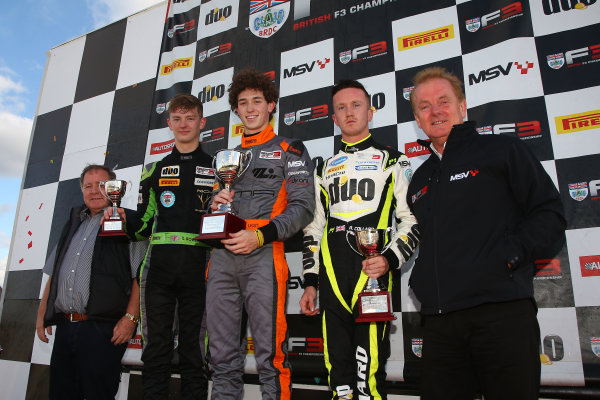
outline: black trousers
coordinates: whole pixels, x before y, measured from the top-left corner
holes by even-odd
[[[486,400],[530,400],[538,398],[541,369],[539,355],[540,340],[539,327],[536,316],[537,310],[532,299],[525,299],[509,302],[484,304],[473,308],[440,315],[423,316],[423,363],[421,391],[423,400],[473,400],[475,393],[482,393]]]
[[[200,335],[205,306],[205,266],[206,252],[205,248],[182,245],[166,245],[155,245],[151,248],[140,273],[142,331],[144,344],[142,358],[144,363],[142,376],[144,400],[169,398],[169,384],[173,351],[175,345],[173,329],[176,309],[179,328],[177,344],[179,359],[179,371],[181,375],[181,398],[185,400],[207,399],[208,382],[204,366],[204,360],[201,349],[204,344],[204,338]]]
[[[121,360],[126,349],[127,343],[117,346],[113,345],[110,340],[113,335],[114,322],[85,321],[77,322],[72,322],[60,316],[56,328],[55,337],[50,364],[50,381],[49,400],[103,400],[114,399],[119,387],[121,371]]]

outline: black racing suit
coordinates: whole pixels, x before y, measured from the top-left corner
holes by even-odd
[[[358,143],[350,144],[343,143],[340,151],[315,169],[316,202],[315,219],[304,229],[303,274],[306,284],[310,286],[319,286],[320,306],[322,314],[326,366],[329,372],[329,382],[336,398],[347,398],[351,394],[361,399],[385,399],[385,363],[390,353],[389,322],[355,323],[358,312],[357,297],[367,283],[367,276],[362,270],[363,257],[351,250],[347,241],[347,232],[367,228],[386,229],[396,223],[396,230],[386,243],[391,240],[394,244],[381,254],[388,260],[390,269],[397,268],[411,257],[418,243],[419,235],[415,217],[411,213],[405,200],[407,187],[412,173],[408,159],[403,153],[379,145],[369,136]],[[381,278],[391,292],[391,272]],[[349,235],[348,239],[356,246],[354,237]]]
[[[214,184],[214,172],[211,167],[212,159],[198,147],[194,152],[182,154],[175,147],[172,152],[160,161],[147,165],[142,172],[136,219],[128,218],[128,231],[133,232],[138,240],[152,235],[146,257],[140,269],[141,321],[142,336],[144,345],[142,354],[144,399],[167,398],[174,344],[173,329],[176,305],[179,325],[178,348],[182,399],[207,399],[207,378],[204,373],[200,342],[200,330],[205,307],[205,268],[208,249],[193,239],[199,232],[200,218],[207,208]]]

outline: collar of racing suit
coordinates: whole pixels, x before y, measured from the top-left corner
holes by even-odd
[[[249,136],[243,135],[241,144],[242,148],[247,148],[265,143],[272,139],[275,135],[274,130],[273,132],[273,127],[269,124],[266,128],[259,133]]]
[[[358,151],[364,150],[375,145],[376,143],[370,133],[367,137],[355,143],[348,143],[342,140],[341,146],[339,150],[350,154],[354,153]]]
[[[192,157],[198,153],[202,152],[201,146],[199,144],[196,149],[191,152],[187,153],[182,153],[174,146],[171,152],[171,154],[177,158],[178,158],[183,161],[191,159],[192,159],[194,158]]]

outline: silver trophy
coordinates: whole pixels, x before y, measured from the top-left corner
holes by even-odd
[[[391,297],[388,291],[384,288],[380,287],[377,279],[369,278],[362,292],[358,295],[359,315],[355,322],[387,321],[396,319],[392,312],[391,301]],[[385,237],[393,228],[381,229],[368,228],[366,229],[346,232],[346,239],[352,250],[368,259],[379,255],[391,246],[392,242],[391,239],[386,246],[381,246],[385,241]],[[355,236],[357,249],[356,250],[349,240],[349,235]]]
[[[250,164],[252,157],[251,151],[243,152],[236,150],[225,149],[223,150],[217,151],[213,159],[213,167],[216,177],[224,184],[224,190],[231,191],[232,184],[242,176]],[[217,212],[227,212],[233,214],[231,203],[219,204]]]
[[[128,183],[128,181],[118,180],[99,181],[99,190],[103,196],[112,202],[113,208],[111,217],[103,222],[101,232],[98,236],[124,236],[126,235],[123,229],[123,220],[119,215],[117,209],[117,203],[125,196]]]
[[[234,215],[231,203],[219,204],[217,213],[204,214],[201,219],[200,234],[194,239],[201,240],[213,246],[218,246],[220,240],[230,237],[230,234],[246,229],[246,221]],[[213,159],[213,169],[218,180],[224,184],[224,190],[230,191],[232,184],[242,176],[249,166],[252,158],[252,154],[250,150],[246,152],[235,150],[226,149],[217,151]]]

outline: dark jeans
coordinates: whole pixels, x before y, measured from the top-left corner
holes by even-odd
[[[121,360],[126,349],[127,343],[115,347],[110,341],[113,334],[114,322],[85,321],[77,322],[71,322],[65,318],[60,317],[56,327],[55,338],[50,365],[50,390],[49,399],[54,400],[86,400],[114,399],[119,387],[121,370]]]
[[[539,327],[536,316],[537,311],[534,302],[528,299],[507,302],[485,304],[472,308],[440,315],[423,316],[423,342],[422,399],[429,400],[472,400],[476,393],[482,393],[486,400],[532,400],[538,398],[541,369],[539,355]]]

